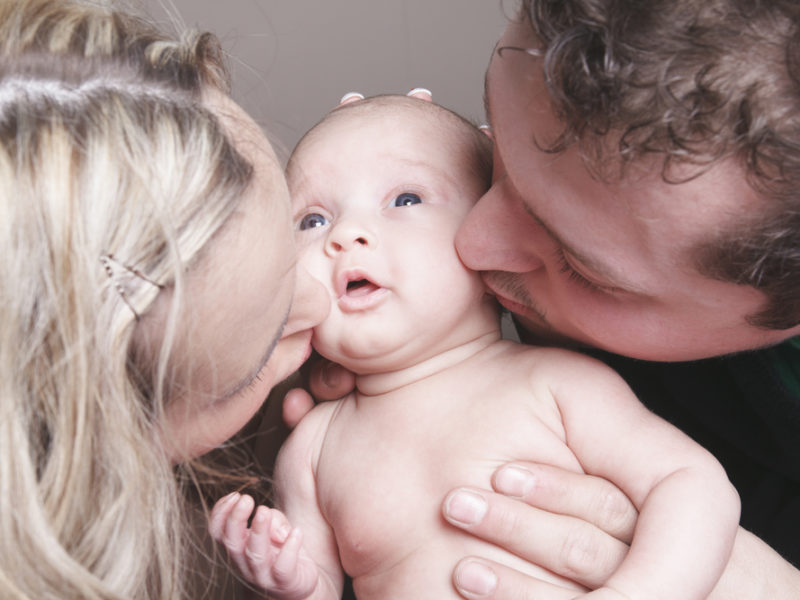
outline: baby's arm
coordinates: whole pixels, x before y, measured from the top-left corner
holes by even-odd
[[[628,495],[640,512],[630,550],[624,561],[600,589],[587,595],[592,598],[666,598],[697,599],[706,598],[723,572],[733,546],[739,519],[739,500],[722,467],[713,456],[680,431],[646,409],[620,377],[604,365],[582,356],[554,355],[562,363],[554,367],[549,387],[560,409],[568,443],[587,473],[601,476],[613,482]]]
[[[253,510],[254,502],[250,497],[231,494],[220,500],[213,508],[209,527],[213,538],[224,544],[234,562],[246,579],[266,592],[270,598],[285,599],[332,599],[340,597],[343,584],[343,574],[333,533],[321,513],[317,502],[314,469],[319,448],[320,432],[328,424],[324,414],[330,412],[327,408],[311,412],[294,431],[282,448],[276,463],[275,476],[281,490],[280,497],[286,500],[280,504],[293,519],[293,523],[279,510],[258,506],[249,528],[247,523]]]

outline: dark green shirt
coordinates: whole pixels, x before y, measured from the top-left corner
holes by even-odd
[[[794,338],[775,347],[723,357],[685,363],[652,363],[601,353],[596,355],[621,373],[642,401],[655,412],[680,428],[713,453],[725,467],[742,500],[742,526],[756,534],[794,564],[800,567],[800,338]]]

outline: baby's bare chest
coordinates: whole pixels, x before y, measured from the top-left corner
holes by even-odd
[[[335,532],[344,568],[353,576],[383,571],[389,564],[405,570],[404,562],[421,560],[435,548],[436,557],[448,552],[476,552],[476,541],[447,525],[442,516],[442,504],[448,492],[457,487],[491,488],[491,476],[501,464],[513,460],[532,460],[579,470],[578,463],[566,445],[547,404],[536,405],[527,392],[514,399],[514,389],[507,389],[503,398],[473,398],[466,387],[450,386],[446,398],[440,389],[421,389],[410,403],[415,410],[378,410],[379,407],[350,406],[331,424],[318,465],[317,480],[318,496],[322,510]],[[449,577],[448,570],[442,570],[442,576]]]

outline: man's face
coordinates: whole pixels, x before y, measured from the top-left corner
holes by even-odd
[[[517,314],[521,324],[541,342],[597,347],[642,359],[670,361],[696,359],[775,343],[797,331],[766,331],[747,324],[746,317],[761,308],[765,297],[753,288],[712,280],[697,272],[690,250],[748,211],[758,210],[764,203],[746,183],[743,173],[734,163],[720,163],[697,178],[678,184],[666,184],[661,177],[661,161],[628,167],[623,180],[606,184],[587,171],[576,147],[555,155],[540,150],[554,141],[563,128],[551,108],[543,79],[540,59],[517,49],[493,53],[486,80],[487,109],[495,140],[494,184],[471,212],[457,236],[457,248],[467,266],[484,272],[484,280],[502,304]],[[527,22],[510,23],[497,47],[535,48],[538,44]]]

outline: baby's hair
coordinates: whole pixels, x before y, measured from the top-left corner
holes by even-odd
[[[421,111],[433,120],[443,125],[444,133],[453,136],[452,145],[454,150],[463,148],[464,155],[469,171],[474,174],[482,189],[488,189],[491,184],[492,170],[492,144],[490,138],[473,123],[455,112],[432,102],[404,95],[385,94],[341,104],[327,114],[303,136],[294,149],[288,161],[286,171],[291,174],[295,157],[307,142],[311,141],[325,129],[326,124],[348,117],[379,116],[381,112],[402,110],[413,111]]]

